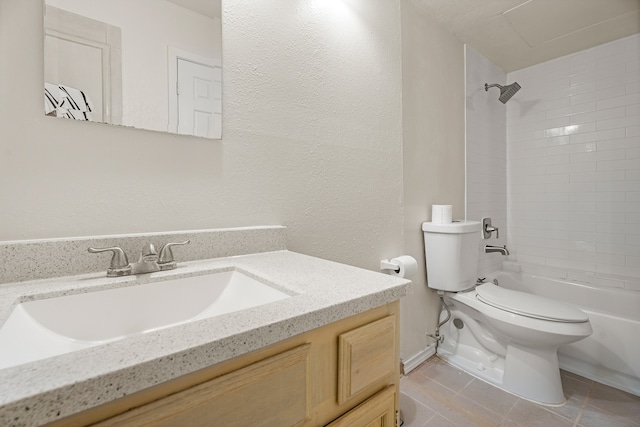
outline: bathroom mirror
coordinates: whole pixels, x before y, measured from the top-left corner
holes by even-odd
[[[222,74],[221,61],[221,0],[45,0],[44,33],[44,115],[71,120],[91,121],[157,131],[221,139]]]

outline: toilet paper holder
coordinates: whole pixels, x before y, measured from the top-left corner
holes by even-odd
[[[380,267],[381,271],[386,272],[392,276],[397,276],[403,278],[409,278],[415,275],[418,269],[417,262],[414,258],[408,255],[402,255],[395,258],[387,260],[387,259],[380,261]]]
[[[383,271],[387,271],[391,270],[397,273],[401,272],[400,271],[400,266],[391,262],[390,260],[381,260],[380,263],[380,270]]]

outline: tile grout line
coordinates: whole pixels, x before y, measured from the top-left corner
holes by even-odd
[[[574,422],[573,427],[575,427],[579,426],[579,423],[581,419],[585,409],[588,404],[589,398],[596,383],[592,381],[590,385],[589,389],[585,396],[584,400],[580,408],[580,410]]]
[[[516,406],[520,399],[519,396],[514,402],[506,413],[503,421],[508,421],[510,420],[508,417],[511,412],[515,406]],[[512,421],[518,425],[520,425],[521,424],[514,421]]]

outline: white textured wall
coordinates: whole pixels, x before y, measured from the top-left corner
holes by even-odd
[[[1,0],[0,7],[0,96],[0,165],[0,240],[12,240],[269,224],[287,225],[291,250],[376,270],[380,259],[409,253],[424,263],[420,222],[429,219],[431,203],[455,204],[455,216],[463,216],[464,163],[463,112],[464,107],[462,43],[415,11],[410,1],[391,0],[223,2],[223,141],[215,141],[95,124],[44,118],[42,112],[42,6],[39,1]],[[402,302],[402,354],[405,359],[426,346],[425,331],[433,331],[437,316],[437,299],[426,287],[423,269],[413,299]],[[403,17],[409,29],[401,46],[400,4],[407,7]],[[403,186],[403,130],[406,167]],[[403,107],[409,119],[402,121]],[[403,105],[403,90],[408,99]]]
[[[0,48],[4,59],[0,63],[0,91],[7,102],[0,103],[1,146],[0,167],[0,239],[5,240],[271,224],[289,226],[290,249],[375,269],[380,258],[402,253],[401,76],[399,1],[326,2],[322,1],[228,2],[223,9],[224,117],[224,140],[217,141],[42,117],[42,5],[38,1],[2,0],[0,7]]]
[[[427,287],[422,222],[431,220],[431,204],[452,204],[454,218],[464,218],[464,55],[462,42],[440,27],[412,1],[402,1],[403,112],[404,196],[405,200],[404,221],[405,244],[406,252],[419,260],[420,274],[413,279],[413,294],[401,301],[402,317],[401,355],[404,360],[418,353],[434,341],[424,335],[435,331],[440,305],[436,293]]]
[[[506,106],[498,100],[500,92],[498,88],[491,88],[485,92],[484,83],[497,83],[503,85],[512,82],[506,82],[506,74],[499,68],[467,45],[465,51],[466,105],[466,180],[467,220],[481,221],[483,217],[491,217],[493,226],[499,228],[499,239],[494,232],[489,240],[480,240],[479,249],[478,277],[486,277],[490,272],[502,269],[502,262],[507,258],[499,253],[484,253],[484,245],[504,245],[507,241],[507,218],[506,145]]]
[[[518,80],[523,89],[507,104],[508,122],[508,150],[510,245],[518,261],[569,272],[582,272],[582,279],[610,286],[640,286],[640,154],[640,36],[639,34],[508,74],[508,81]]]

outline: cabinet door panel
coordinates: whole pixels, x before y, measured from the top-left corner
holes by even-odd
[[[354,396],[372,386],[381,380],[392,376],[395,370],[395,351],[396,323],[395,314],[340,335],[339,339],[338,374],[338,403],[342,404]]]
[[[166,426],[211,426],[216,425],[232,427],[261,426],[302,426],[309,418],[309,360],[310,344],[306,344],[276,355],[191,388],[174,394],[100,423],[99,426],[139,426],[143,425]]]
[[[396,427],[395,404],[395,390],[394,386],[390,386],[375,395],[341,417],[326,426],[327,427]]]

